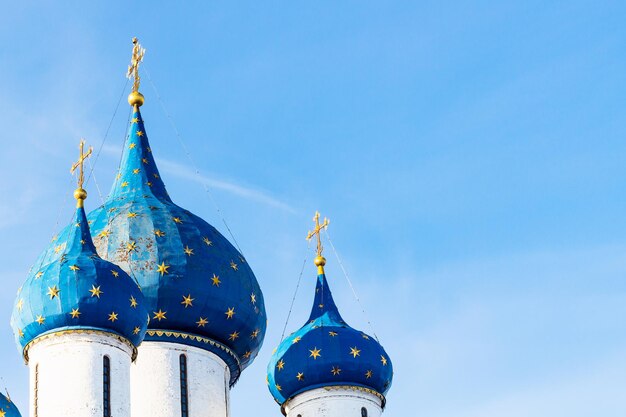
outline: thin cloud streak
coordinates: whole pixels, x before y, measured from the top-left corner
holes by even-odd
[[[271,206],[294,214],[296,210],[288,204],[281,201],[271,196],[260,190],[247,187],[231,182],[208,177],[202,174],[195,172],[188,167],[179,163],[169,160],[161,158],[156,158],[159,169],[171,175],[181,178],[197,182],[210,188],[220,189],[243,198]],[[117,147],[109,145],[104,145],[102,151],[105,155],[120,157],[121,149]]]

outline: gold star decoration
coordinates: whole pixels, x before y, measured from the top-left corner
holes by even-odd
[[[72,311],[68,314],[70,314],[72,318],[79,318],[80,314],[82,314],[79,310],[79,308],[74,308],[76,309],[72,309]]]
[[[228,309],[225,313],[227,317],[227,319],[232,319],[232,318],[235,314],[235,308],[233,307],[229,308]]]
[[[0,417],[5,417],[6,415],[6,411],[5,413],[4,409],[0,408]]]
[[[110,232],[111,231],[104,229],[106,230],[100,231],[102,232],[98,235],[101,237],[105,237],[109,236]]]
[[[212,284],[215,286],[219,287],[219,284],[222,282],[219,280],[219,276],[213,274],[212,280]]]
[[[282,389],[282,387],[278,384],[276,384],[276,389],[279,391],[283,390]]]
[[[260,330],[259,329],[255,329],[251,334],[251,338],[253,338],[253,339],[257,337],[258,337],[258,336],[260,332]]]
[[[165,264],[165,262],[162,262],[162,264],[158,265],[157,273],[158,271],[161,275],[162,276],[169,273],[168,270],[170,267],[170,266]]]
[[[140,169],[137,168],[133,170],[133,174],[138,174],[140,173]]]
[[[132,252],[137,250],[136,243],[135,241],[129,241],[126,245],[127,252]]]
[[[336,367],[333,367],[331,371],[334,376],[336,376],[340,374],[341,370],[340,368],[335,366]]]
[[[186,306],[184,307],[186,308],[194,305],[192,303],[193,301],[195,299],[191,297],[191,294],[187,295],[189,296],[181,296],[183,297],[183,301],[180,303]]]
[[[137,146],[136,145],[135,143],[131,143],[129,146],[129,149],[133,149]]]
[[[63,249],[63,244],[61,244],[56,246],[55,245],[54,252],[57,253]]]
[[[194,253],[193,249],[188,247],[187,245],[184,249],[184,253],[189,256],[194,255]]]
[[[239,336],[239,332],[235,331],[229,335],[229,340],[233,340],[232,341],[236,340]]]
[[[156,319],[160,321],[162,320],[166,320],[166,310],[164,313],[160,308],[158,312],[154,312],[154,315],[153,319]]]
[[[35,275],[35,279],[41,278],[40,277],[44,274],[42,273],[44,272],[40,271]]]
[[[83,246],[86,242],[84,239],[81,239],[80,242]]]
[[[135,327],[133,331],[133,334],[139,334],[140,331],[140,327]]]
[[[335,337],[339,334],[333,331],[329,331],[329,335],[332,337]]]
[[[129,300],[130,301],[130,305],[132,308],[136,308],[138,305],[138,303],[134,297],[135,296],[131,296]]]
[[[298,372],[296,376],[296,377],[298,381],[302,381],[304,378],[304,373],[302,372]]]
[[[371,378],[373,374],[372,370],[368,370],[368,372],[367,370],[365,374],[366,378],[366,379],[370,379]]]
[[[40,325],[42,325],[44,323],[45,319],[43,316],[39,315],[38,314],[35,321]]]
[[[114,270],[111,270],[112,275],[116,278],[120,277],[119,276],[119,272]]]
[[[362,337],[367,340],[369,340],[369,338],[366,334],[362,334]]]
[[[16,305],[16,306],[19,312],[20,311],[21,311],[23,307],[23,299],[19,299]]]
[[[250,295],[251,303],[254,304],[256,303],[256,294],[253,293]]]
[[[230,267],[235,271],[239,270],[238,269],[238,265],[231,260],[230,263]]]
[[[137,136],[141,137],[142,136],[144,135],[144,132],[140,131],[137,131]]]
[[[135,218],[137,217],[137,213],[135,212],[129,212],[128,214],[127,212],[127,217],[130,218]]]
[[[183,223],[181,219],[178,217],[173,217],[173,219],[172,219],[175,223],[179,224]]]
[[[77,271],[81,269],[76,265],[72,265],[68,268],[70,268],[70,270],[75,271]]]
[[[132,118],[131,120],[131,124],[138,123],[139,119],[137,118]]]
[[[383,366],[386,366],[387,364],[387,360],[382,354],[381,356],[381,364],[382,362]]]
[[[310,357],[313,357],[315,361],[318,357],[321,357],[321,349],[317,349],[316,347],[312,350],[308,350],[311,352]]]
[[[152,187],[153,183],[152,185],[152,182],[148,181],[147,183],[146,181],[146,185],[149,185],[147,186]]]
[[[243,356],[244,359],[248,359],[251,355],[251,351],[246,351]]]
[[[19,334],[20,338],[23,338],[24,337],[24,333],[22,329],[18,329],[18,336]]]
[[[162,231],[158,229],[156,229],[155,228],[154,233],[157,237],[161,237],[165,236],[165,232]]]
[[[128,187],[128,185],[129,185],[127,181],[125,181],[121,183],[121,187]]]
[[[149,162],[147,158],[142,158],[142,162],[145,164],[148,164]]]
[[[296,344],[297,343],[301,340],[301,336],[297,336],[292,340],[292,344]]]
[[[350,354],[354,356],[352,357],[355,358],[360,355],[360,350],[355,346],[350,348]]]
[[[212,246],[212,241],[207,238],[209,237],[203,237],[203,242],[209,246]]]
[[[200,317],[198,322],[197,320],[196,325],[197,323],[198,327],[205,327],[206,324],[208,324],[208,320],[205,318]]]
[[[284,362],[282,358],[278,363],[277,362],[276,368],[280,371],[284,369],[285,362]]]
[[[158,179],[159,177],[159,175],[155,173],[153,175],[154,178]],[[152,149],[148,148],[148,152],[151,152],[151,150]]]
[[[118,320],[118,313],[114,312],[112,312],[107,316],[109,316],[108,319],[109,321],[114,322],[117,320]]]
[[[59,296],[60,289],[59,291],[59,289],[56,285],[52,287],[48,287],[48,290],[47,295],[49,296],[51,300]]]
[[[89,293],[90,291],[92,295],[90,296],[95,297],[93,296],[100,298],[100,295],[104,292],[100,290],[100,286],[96,287],[94,286],[96,285],[92,285],[92,289],[89,290]]]

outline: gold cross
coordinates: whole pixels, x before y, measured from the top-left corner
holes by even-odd
[[[316,211],[313,221],[315,222],[315,228],[311,231],[309,231],[306,239],[309,240],[314,236],[317,236],[317,256],[320,257],[322,256],[323,247],[321,243],[321,239],[320,234],[322,229],[326,229],[330,223],[328,219],[324,217],[324,220],[322,224],[319,223],[320,213]]]
[[[84,150],[85,140],[82,138],[79,144],[79,148],[80,152],[78,161],[73,164],[70,171],[73,174],[78,168],[78,176],[77,180],[78,188],[81,189],[83,188],[84,178],[84,162],[87,158],[91,156],[92,152],[92,147],[90,147],[85,154]]]
[[[140,77],[138,71],[139,65],[142,61],[145,53],[145,49],[141,47],[136,37],[132,39],[133,46],[131,62],[131,65],[129,65],[127,73],[127,78],[134,78],[132,91],[137,92],[139,88],[140,82]]]

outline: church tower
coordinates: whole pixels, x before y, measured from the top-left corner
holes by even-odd
[[[230,389],[242,372],[255,358],[262,344],[266,327],[266,318],[263,296],[258,283],[246,260],[230,242],[206,221],[175,204],[170,197],[157,167],[140,108],[144,103],[144,97],[140,92],[139,67],[145,52],[134,38],[133,56],[128,75],[134,79],[132,91],[128,98],[133,113],[121,160],[120,169],[111,192],[103,205],[89,214],[96,248],[103,258],[115,263],[138,280],[144,294],[146,306],[151,318],[145,338],[138,350],[138,357],[131,369],[131,400],[133,417],[225,417],[229,415],[229,401]]]
[[[316,227],[306,238],[317,237],[317,256],[314,261],[317,268],[317,281],[313,306],[308,322],[301,328],[282,341],[270,360],[267,380],[270,392],[279,404],[284,415],[288,417],[380,417],[385,405],[385,395],[391,385],[393,373],[391,360],[381,345],[373,337],[352,328],[343,320],[334,302],[324,271],[326,260],[322,255],[320,233],[328,224],[327,218],[319,224],[319,212],[314,217]]]
[[[87,194],[83,187],[83,162],[92,152],[83,153],[84,142],[80,141],[80,158],[71,171],[78,169],[78,187],[74,193],[78,204],[72,222],[54,239],[50,247],[39,257],[17,295],[11,321],[17,343],[30,370],[30,417],[96,417],[105,416],[130,417],[130,366],[137,353],[136,348],[145,335],[148,318],[143,296],[135,281],[119,267],[99,257],[93,243],[83,205]]]

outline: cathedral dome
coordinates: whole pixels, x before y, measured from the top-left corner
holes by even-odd
[[[392,363],[384,349],[373,337],[352,328],[343,320],[335,304],[322,267],[318,266],[317,284],[313,307],[308,323],[284,340],[275,351],[268,365],[268,383],[270,392],[278,403],[282,405],[289,399],[300,393],[322,387],[341,386],[364,390],[379,396],[384,402],[384,395],[390,387],[393,375]]]
[[[15,405],[10,398],[0,393],[0,417],[22,417],[19,411]]]
[[[71,224],[62,231],[54,240],[50,248],[42,254],[31,270],[24,284],[18,292],[11,320],[17,343],[22,350],[25,359],[28,360],[28,349],[38,338],[60,332],[104,332],[120,336],[122,340],[136,346],[142,341],[147,327],[148,315],[141,291],[135,282],[118,266],[99,257],[92,241],[86,216],[80,199],[79,204]]]
[[[203,348],[220,356],[230,366],[231,384],[236,381],[240,373],[255,357],[262,344],[266,328],[266,317],[263,296],[257,281],[246,260],[232,244],[212,226],[199,217],[173,203],[166,190],[155,162],[138,105],[134,105],[130,129],[123,151],[120,169],[112,190],[104,204],[89,214],[96,247],[102,257],[117,264],[137,280],[142,289],[151,319],[145,340],[169,341]]]

